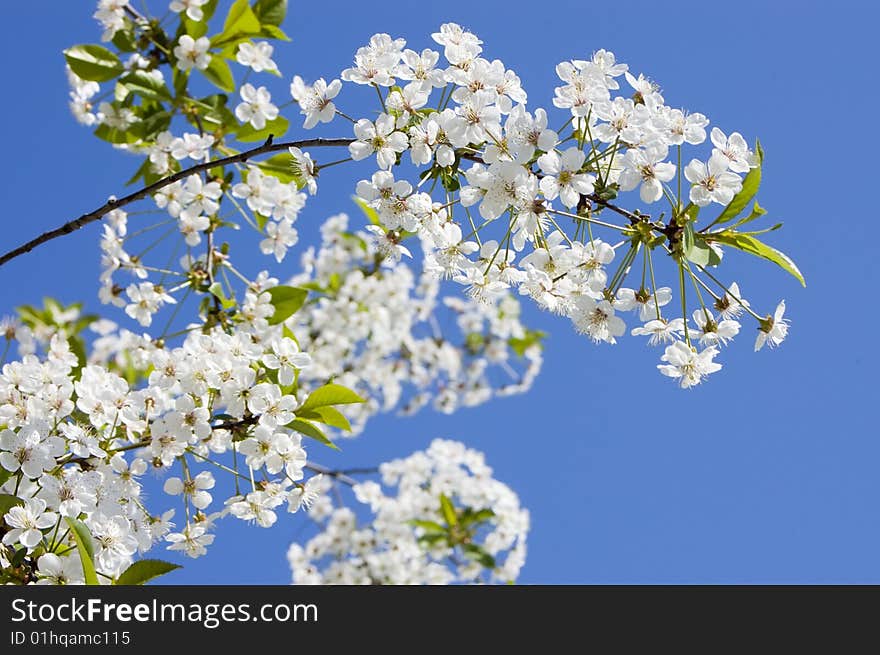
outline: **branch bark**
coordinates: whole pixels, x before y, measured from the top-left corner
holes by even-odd
[[[336,147],[347,146],[355,140],[348,138],[321,138],[275,143],[271,134],[262,145],[232,156],[201,163],[159,180],[137,191],[118,199],[112,197],[102,206],[41,235],[14,249],[0,256],[0,266],[30,251],[44,243],[73,232],[91,223],[101,220],[105,215],[114,210],[146,197],[173,183],[205,170],[234,163],[242,163],[260,155],[284,150],[290,147],[308,148],[317,147]],[[648,215],[638,216],[595,195],[595,193],[584,197],[627,218],[633,223]],[[463,152],[461,158],[476,162],[485,163],[478,155]]]
[[[42,244],[75,231],[91,223],[98,221],[110,212],[146,197],[173,183],[205,170],[226,165],[245,162],[260,155],[285,150],[290,147],[308,148],[319,147],[348,146],[353,140],[349,138],[337,138],[329,139],[321,138],[275,143],[271,135],[262,145],[235,155],[201,163],[159,180],[137,191],[118,199],[112,198],[99,208],[44,233],[22,245],[0,256],[0,267],[11,260],[29,252]]]

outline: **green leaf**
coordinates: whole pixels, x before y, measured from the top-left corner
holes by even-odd
[[[763,151],[760,145],[760,142],[756,142],[756,152],[759,163],[757,167],[750,169],[743,181],[742,188],[725,208],[722,212],[710,225],[727,223],[738,217],[756,194],[761,184],[763,156]]]
[[[322,430],[309,421],[300,419],[296,419],[285,426],[315,440],[335,450],[340,450],[338,446],[334,443],[324,434]]]
[[[475,512],[471,508],[467,508],[463,513],[461,519],[461,523],[466,526],[476,523],[481,523],[495,517],[495,514],[493,510],[485,508]]]
[[[267,24],[263,24],[258,36],[263,38],[280,40],[283,41],[291,41],[290,37],[285,32],[275,25]],[[273,70],[267,70],[266,72],[280,75],[279,71]]]
[[[137,170],[129,180],[125,183],[127,187],[128,186],[136,182],[144,176],[151,168],[151,163],[149,158],[145,158]]]
[[[704,267],[711,266],[716,266],[721,263],[721,259],[717,252],[710,247],[703,238],[698,235],[695,240],[692,246],[685,254],[687,260]]]
[[[693,249],[695,242],[693,224],[689,222],[684,225],[682,240],[682,248],[685,255],[687,256],[688,252]]]
[[[770,232],[775,231],[779,229],[784,225],[781,222],[760,230],[748,231],[739,233],[741,234],[753,236],[763,234]]]
[[[490,569],[494,569],[496,565],[494,557],[487,552],[484,548],[476,544],[463,544],[462,549],[469,558],[475,560],[485,567]]]
[[[440,503],[442,515],[448,526],[452,527],[458,524],[458,518],[454,507],[450,499],[446,495],[441,493],[440,496]]]
[[[261,23],[248,3],[248,0],[236,0],[231,7],[225,19],[222,32],[211,39],[211,45],[216,47],[223,46],[259,33],[261,29]]]
[[[209,0],[206,4],[202,6],[203,21],[207,22],[212,18],[216,10],[218,4],[218,0]]]
[[[418,537],[418,541],[423,545],[432,546],[442,541],[448,542],[448,537],[445,533],[427,533],[422,535]]]
[[[767,214],[767,211],[759,205],[757,201],[756,201],[753,206],[752,212],[748,216],[741,219],[730,228],[734,229]]]
[[[172,84],[176,95],[179,97],[186,95],[186,91],[191,70],[182,71],[175,66],[172,70]]]
[[[293,157],[288,153],[279,153],[257,164],[261,171],[275,177],[285,184],[293,181],[297,182],[298,187],[302,188],[302,182],[296,176],[293,167]]]
[[[806,286],[805,280],[801,272],[791,258],[754,237],[749,235],[735,232],[724,231],[706,236],[714,241],[724,244],[775,263],[793,276],[804,286]]]
[[[263,129],[257,130],[249,123],[243,125],[236,131],[236,138],[242,142],[252,142],[265,141],[271,133],[274,137],[280,137],[287,133],[289,126],[289,121],[285,118],[280,116],[275,119],[267,122]]]
[[[73,46],[64,51],[65,58],[72,71],[81,79],[100,82],[111,80],[124,72],[125,68],[117,56],[102,46],[95,44]]]
[[[82,369],[87,363],[87,354],[85,342],[81,337],[74,335],[68,338],[68,342],[70,350],[77,358],[77,363],[72,372],[74,377],[78,377],[78,371]]]
[[[540,343],[547,335],[544,331],[534,330],[527,329],[525,334],[522,338],[514,337],[510,337],[507,342],[509,347],[514,351],[517,356],[523,357],[526,351],[532,346]]]
[[[298,412],[314,409],[320,407],[359,403],[365,402],[366,400],[353,391],[341,385],[331,383],[318,388],[313,391],[299,408]]]
[[[114,86],[114,92],[113,96],[115,101],[121,103],[127,99],[131,92],[126,85],[122,84],[121,81],[117,80]]]
[[[99,585],[93,562],[94,554],[94,548],[91,534],[87,526],[80,521],[66,516],[65,519],[75,540],[79,554],[84,574],[85,582],[88,585]]]
[[[172,115],[169,111],[160,110],[161,105],[155,105],[154,108],[146,112],[139,123],[132,127],[130,131],[145,141],[152,141],[161,132],[168,129],[171,121]]]
[[[352,196],[353,200],[360,208],[371,223],[377,225],[382,225],[376,210],[368,205],[364,200],[356,196]]]
[[[215,282],[209,287],[208,291],[213,295],[219,299],[221,304],[224,309],[229,309],[235,306],[236,302],[234,298],[230,299],[225,295],[223,288],[220,282]]]
[[[181,568],[179,565],[160,560],[150,559],[145,559],[134,562],[119,576],[114,585],[144,585],[147,581],[166,574],[174,570]]]
[[[233,113],[227,108],[228,98],[227,94],[212,94],[199,100],[200,106],[198,108],[204,121],[223,127],[225,132],[238,130],[239,124]],[[205,108],[204,105],[210,106],[210,109]]]
[[[268,321],[270,325],[275,325],[283,322],[301,308],[307,299],[308,291],[304,289],[281,285],[267,289],[271,297],[271,304],[275,307],[275,311]]]
[[[201,71],[209,81],[222,90],[232,93],[235,89],[235,82],[229,65],[221,58],[213,55],[207,68]]]
[[[413,519],[407,522],[415,527],[419,527],[430,533],[446,533],[446,528],[435,522],[426,520]]]
[[[178,36],[185,33],[196,39],[206,35],[208,30],[208,24],[216,9],[219,0],[209,0],[206,4],[201,7],[203,16],[201,21],[192,21],[184,12],[181,16],[182,20],[182,32],[178,32]]]
[[[256,0],[253,6],[253,11],[260,23],[264,26],[269,25],[280,26],[284,20],[287,10],[287,0]]]
[[[250,33],[258,32],[260,28],[260,21],[257,16],[251,8],[247,0],[236,0],[230,8],[223,25],[223,33],[229,33],[236,31],[246,31]]]
[[[184,32],[189,35],[194,39],[200,38],[206,35],[208,31],[208,25],[207,21],[193,21],[184,14],[182,18],[182,23],[184,28]]]
[[[721,261],[719,256],[706,242],[703,235],[695,232],[693,226],[693,222],[689,222],[684,225],[682,243],[682,247],[685,258],[689,261],[704,267],[707,266],[717,266]]]
[[[133,143],[139,139],[131,132],[131,128],[127,131],[112,128],[104,123],[96,128],[94,135],[104,140],[114,144],[120,144]]]
[[[162,101],[172,101],[172,96],[163,79],[155,77],[145,71],[138,70],[121,77],[119,82],[132,92],[137,94],[144,98]]]
[[[296,413],[296,417],[320,423],[346,431],[351,431],[351,426],[347,418],[338,410],[330,406],[318,407],[308,410],[299,409]]]
[[[137,48],[134,35],[132,31],[125,29],[121,29],[116,31],[110,41],[122,52],[135,52]]]
[[[0,494],[0,520],[14,506],[23,505],[23,500],[11,494]],[[7,474],[7,480],[11,474],[3,469],[1,470]]]

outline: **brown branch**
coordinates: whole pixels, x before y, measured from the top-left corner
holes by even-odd
[[[271,134],[263,145],[225,158],[204,162],[159,180],[120,199],[112,198],[100,207],[41,235],[22,245],[0,256],[0,266],[17,257],[29,252],[41,244],[73,232],[91,223],[98,221],[110,212],[146,197],[173,183],[205,170],[236,163],[241,163],[260,155],[293,147],[307,148],[311,147],[348,146],[355,139],[343,138],[328,139],[320,138],[274,143]]]
[[[333,470],[327,467],[311,462],[307,462],[304,467],[305,468],[319,474],[326,475],[340,482],[349,486],[354,486],[359,483],[354,479],[340,471]]]

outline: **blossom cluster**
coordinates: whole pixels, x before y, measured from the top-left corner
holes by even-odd
[[[404,39],[378,33],[356,52],[353,64],[336,79],[307,82],[295,74],[289,90],[303,117],[303,130],[345,119],[352,123],[353,138],[347,141],[351,160],[374,160],[378,171],[355,186],[358,197],[375,211],[378,221],[370,227],[381,250],[395,258],[409,251],[404,242],[416,237],[424,247],[423,271],[462,284],[474,300],[492,303],[512,292],[529,298],[543,309],[570,318],[573,328],[597,343],[614,343],[628,331],[664,348],[659,370],[689,388],[720,368],[716,356],[740,331],[741,324],[728,314],[746,314],[756,321],[756,347],[779,344],[788,333],[783,302],[773,314],[758,314],[733,283],[723,283],[712,273],[728,248],[738,248],[773,261],[801,278],[789,258],[735,229],[766,213],[756,204],[751,215],[729,225],[757,191],[763,154],[738,133],[711,126],[707,116],[668,105],[658,85],[642,74],[635,74],[610,51],[598,50],[589,58],[559,62],[552,105],[568,117],[554,130],[545,108],[526,109],[528,97],[516,72],[483,54],[483,40],[457,24],[445,23],[431,37],[438,49],[411,50]],[[222,192],[244,201],[253,218],[242,215],[264,235],[259,248],[280,262],[300,238],[294,225],[309,196],[316,193],[320,163],[298,146],[290,146],[286,176],[259,163],[249,165],[238,183],[196,176],[167,186],[155,195],[156,204],[175,218],[188,246],[199,245],[202,234],[217,229],[216,213]],[[126,149],[147,151],[153,174],[167,174],[188,158],[201,162],[213,151],[228,152],[223,133],[185,133],[176,137],[167,129],[151,140],[125,144]],[[236,128],[261,130],[281,116],[267,86],[242,85]],[[98,87],[73,76],[72,107],[84,123],[119,122],[127,107],[103,107],[95,114],[85,111]],[[345,88],[373,86],[381,103],[377,118],[353,118],[338,108]],[[268,42],[240,42],[234,61],[255,71],[278,72]],[[128,296],[142,324],[171,297],[142,281]],[[181,71],[200,67],[210,48],[182,35],[171,63]],[[133,265],[107,241],[103,299],[117,299],[123,290],[107,282],[108,270]],[[655,278],[656,253],[674,264],[674,283],[663,287]],[[668,203],[659,213],[625,209],[618,203],[631,191],[647,210]],[[700,210],[720,205],[722,214],[697,231]],[[127,65],[161,77],[160,71],[132,56]],[[686,158],[685,149],[705,145],[704,156]],[[108,30],[121,27],[102,14],[99,18]],[[137,260],[134,273],[144,275]],[[628,329],[627,313],[635,315]]]
[[[103,27],[102,45],[75,46],[65,51],[72,114],[98,137],[143,160],[131,181],[150,187],[103,209],[99,298],[152,336],[48,301],[45,309],[21,308],[21,320],[0,323],[7,345],[17,341],[20,360],[3,363],[0,379],[0,575],[5,582],[92,582],[117,580],[136,556],[160,542],[191,556],[202,556],[213,541],[215,522],[228,515],[266,528],[276,523],[278,508],[307,509],[324,531],[289,554],[296,582],[469,582],[514,580],[524,561],[528,516],[511,490],[493,478],[481,455],[455,442],[435,441],[426,452],[380,466],[382,482],[359,482],[307,459],[304,438],[332,444],[324,429],[358,433],[378,411],[414,412],[429,403],[444,413],[529,389],[541,366],[541,333],[524,327],[518,296],[569,320],[576,331],[596,343],[614,344],[628,331],[663,349],[657,369],[687,389],[721,368],[718,355],[751,319],[758,330],[754,349],[781,344],[789,332],[783,300],[773,313],[758,313],[734,282],[722,282],[719,272],[725,252],[739,250],[775,263],[804,282],[792,260],[756,238],[766,232],[740,229],[767,213],[753,199],[761,183],[763,150],[736,132],[711,126],[707,116],[668,105],[658,85],[605,50],[557,64],[552,113],[529,102],[517,73],[484,53],[482,39],[455,23],[441,24],[431,47],[415,51],[402,39],[376,33],[337,77],[309,82],[294,74],[285,93],[299,107],[303,130],[343,127],[345,137],[282,142],[289,125],[269,75],[281,75],[271,40],[282,40],[283,4],[234,2],[217,34],[207,35],[219,2],[170,0],[168,15],[179,27],[169,29],[123,0],[99,0],[95,17]],[[352,187],[369,223],[360,229],[340,214],[323,223],[320,243],[299,253],[298,269],[249,274],[232,235],[244,226],[259,234],[258,250],[279,265],[299,242],[297,224],[326,169],[354,160],[373,167]],[[372,517],[332,503],[329,492],[345,479]],[[150,469],[164,475],[162,501],[147,503],[140,478]],[[199,76],[223,92],[198,98],[189,83]],[[149,191],[153,208],[135,213],[124,206]],[[348,158],[324,161],[315,148],[344,148]],[[353,112],[359,90],[378,106]],[[440,295],[448,279],[466,289],[464,294]],[[94,540],[93,557],[80,543]]]
[[[329,218],[321,227],[322,241],[318,249],[308,248],[301,257],[301,271],[288,283],[313,289],[320,294],[315,302],[306,305],[287,322],[299,336],[302,347],[312,354],[312,364],[299,378],[304,388],[332,379],[360,393],[368,401],[345,411],[358,434],[370,415],[398,407],[408,415],[429,403],[444,414],[486,402],[489,398],[527,392],[541,368],[542,352],[538,335],[522,324],[520,303],[511,295],[502,295],[485,304],[455,296],[439,297],[439,279],[427,272],[418,276],[400,258],[384,257],[374,236],[368,231],[348,232],[349,218],[344,214]],[[450,323],[453,317],[460,334],[451,334],[440,327]],[[526,368],[517,373],[521,361]]]
[[[295,584],[448,584],[492,581],[510,582],[516,579],[525,560],[529,513],[521,507],[517,495],[506,485],[492,477],[492,470],[485,463],[483,455],[459,442],[437,439],[426,450],[383,464],[379,469],[382,483],[367,481],[353,486],[357,500],[369,507],[370,521],[359,520],[358,513],[347,507],[335,507],[327,494],[309,510],[312,517],[322,525],[322,530],[303,545],[295,543],[289,547],[288,556]]]
[[[636,312],[640,323],[632,331],[666,347],[659,370],[688,388],[721,367],[713,358],[739,331],[740,324],[725,314],[749,312],[757,321],[756,350],[764,343],[778,344],[787,332],[782,303],[773,317],[755,314],[733,285],[710,287],[697,273],[706,268],[682,247],[682,222],[712,202],[726,207],[743,188],[743,175],[760,166],[760,158],[737,131],[727,135],[715,126],[711,131],[711,154],[707,160],[692,159],[686,165],[681,148],[706,142],[708,118],[667,106],[658,86],[641,75],[636,77],[608,51],[599,50],[589,59],[559,63],[553,106],[569,111],[573,129],[568,138],[549,128],[545,110],[527,111],[518,76],[496,60],[482,59],[482,41],[456,24],[445,24],[432,38],[442,46],[447,68],[439,68],[439,52],[405,50],[403,40],[377,34],[355,57],[355,67],[342,72],[344,81],[391,88],[384,103],[385,112],[372,122],[362,118],[354,126],[356,141],[348,148],[356,161],[374,155],[379,171],[356,186],[359,196],[373,207],[393,243],[401,232],[416,232],[427,247],[426,269],[463,284],[473,298],[486,300],[512,289],[533,299],[541,308],[570,317],[575,329],[597,342],[613,343],[627,331],[622,313]],[[686,276],[692,280],[701,306],[692,317],[668,313],[673,290],[655,284],[652,251],[661,244],[676,259],[680,274],[679,291],[684,302]],[[440,207],[430,194],[396,178],[393,169],[408,149],[413,165],[430,167],[428,174],[444,181],[445,201]],[[606,201],[633,189],[648,206],[668,198],[674,219],[667,225],[639,212],[620,210]],[[612,208],[627,217],[628,223],[618,226],[594,218],[599,210]],[[481,241],[479,232],[499,219],[504,231],[500,240]],[[643,262],[639,288],[623,286],[638,257]],[[450,92],[436,110],[427,108],[429,95],[438,85]],[[614,228],[620,241],[606,241],[593,235],[593,228]],[[723,250],[708,232],[704,248],[720,262]],[[462,209],[473,230],[465,237],[452,213]],[[483,222],[477,228],[469,208],[474,206]],[[681,196],[682,176],[688,182],[687,199]],[[667,185],[678,175],[678,195]],[[574,221],[574,229],[567,232],[559,223]]]
[[[214,539],[213,523],[226,514],[267,527],[276,521],[274,509],[285,503],[290,512],[299,510],[305,490],[306,453],[300,434],[288,428],[302,402],[289,389],[294,373],[308,366],[311,358],[277,327],[269,326],[264,318],[257,318],[229,333],[218,329],[190,334],[178,348],[159,348],[149,339],[126,336],[128,365],[148,373],[146,383],[134,389],[124,377],[98,364],[80,362],[61,329],[50,338],[44,358],[35,353],[4,365],[0,374],[0,458],[4,481],[0,490],[21,499],[22,505],[11,508],[4,519],[11,529],[2,537],[5,546],[20,546],[69,573],[77,570],[69,530],[61,527],[63,517],[83,522],[95,541],[94,565],[105,579],[116,578],[137,554],[161,539],[190,556],[200,556]],[[175,532],[172,521],[175,511],[145,507],[140,478],[149,469],[170,474],[163,487],[183,516]],[[232,473],[235,490],[215,489],[214,471]],[[236,453],[235,470],[218,461],[225,453]]]

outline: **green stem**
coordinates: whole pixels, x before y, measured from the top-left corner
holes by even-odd
[[[684,330],[686,342],[688,346],[691,346],[687,322],[686,297],[686,292],[684,280],[684,267],[681,261],[678,262],[679,274],[680,292],[681,296],[682,314],[684,325]]]
[[[657,319],[661,321],[661,313],[659,303],[657,296],[657,288],[655,280],[654,268],[653,266],[652,249],[646,246],[647,257],[649,265],[652,290],[652,294],[654,301],[656,311]]]

